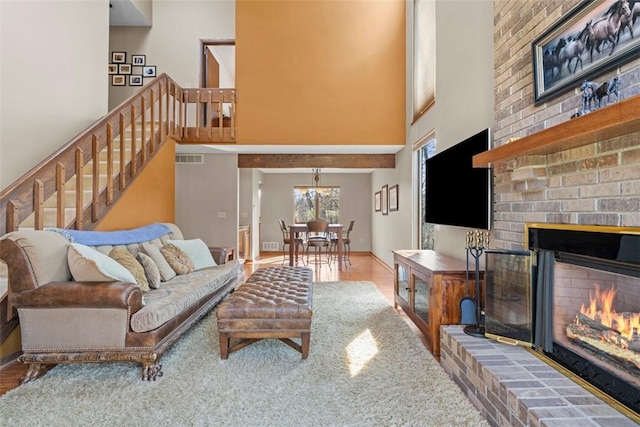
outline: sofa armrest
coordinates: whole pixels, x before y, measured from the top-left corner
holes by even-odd
[[[220,265],[225,264],[233,258],[233,247],[209,247],[209,249],[216,263],[216,264]]]
[[[141,309],[143,305],[141,288],[136,284],[123,282],[51,282],[35,289],[11,294],[11,302],[15,308],[68,308],[72,307],[105,308],[121,308],[128,309],[131,314]]]

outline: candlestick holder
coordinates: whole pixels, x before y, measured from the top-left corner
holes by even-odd
[[[476,230],[467,232],[466,238],[467,264],[467,279],[469,274],[468,263],[469,256],[473,256],[475,263],[475,324],[470,324],[464,327],[464,332],[475,337],[485,337],[485,327],[481,319],[482,310],[481,307],[481,297],[480,274],[479,270],[480,258],[489,245],[489,232],[483,232]]]

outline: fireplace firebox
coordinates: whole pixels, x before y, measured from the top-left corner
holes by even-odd
[[[640,417],[640,229],[634,228],[566,225],[562,224],[527,224],[527,251],[490,251],[485,261],[486,289],[485,313],[487,335],[502,341],[529,346],[542,357],[554,362],[601,391],[616,405],[622,405]]]

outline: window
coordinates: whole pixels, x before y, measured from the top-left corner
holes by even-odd
[[[435,102],[435,0],[414,0],[413,13],[414,13],[413,32],[413,121],[414,122],[428,110]]]
[[[418,221],[417,229],[419,234],[418,239],[420,249],[434,249],[434,225],[425,222],[426,196],[425,197],[426,179],[426,159],[432,156],[435,152],[436,144],[434,131],[430,133],[421,139],[413,145],[415,163],[416,167],[414,169],[417,175],[416,180],[419,184],[417,190],[417,200],[419,200],[417,217]]]
[[[330,223],[338,223],[340,215],[339,206],[339,201],[340,187],[294,187],[294,207],[295,205],[294,219],[296,223],[305,223],[310,220],[318,218],[326,219]]]

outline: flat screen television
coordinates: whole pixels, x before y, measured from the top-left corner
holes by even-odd
[[[491,185],[492,177],[490,168],[473,168],[472,163],[472,157],[491,148],[491,133],[489,127],[443,151],[434,155],[426,160],[425,195],[425,222],[430,223],[455,226],[486,230],[490,229],[491,219]]]

